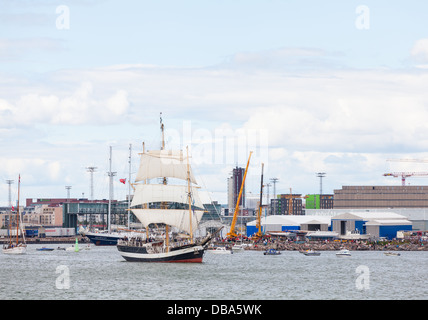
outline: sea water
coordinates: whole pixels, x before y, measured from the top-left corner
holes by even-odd
[[[17,256],[0,254],[0,299],[37,300],[50,299],[54,300],[83,299],[101,300],[120,299],[175,300],[179,299],[204,300],[286,300],[319,299],[324,300],[341,299],[359,300],[363,299],[408,300],[428,299],[428,252],[401,252],[400,256],[386,256],[382,251],[352,251],[352,257],[337,257],[334,251],[322,251],[320,256],[307,256],[295,251],[282,251],[281,255],[273,256],[265,255],[260,251],[247,251],[226,255],[215,254],[209,251],[205,253],[204,262],[200,264],[180,263],[149,263],[127,262],[123,259],[115,247],[92,247],[90,251],[82,248],[79,252],[59,250],[49,251],[36,251],[42,245],[28,245],[27,254]],[[48,245],[54,249],[59,245]]]

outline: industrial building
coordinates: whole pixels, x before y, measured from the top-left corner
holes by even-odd
[[[334,209],[352,209],[375,208],[428,208],[428,186],[343,186],[342,189],[334,190],[334,196],[333,205]]]
[[[331,217],[322,216],[292,215],[270,215],[261,219],[262,230],[267,233],[269,232],[288,231],[300,231],[298,230],[313,231],[319,230],[322,231],[326,231],[330,230],[331,226]],[[247,223],[247,236],[251,236],[257,232],[256,222],[255,220]]]
[[[334,196],[331,194],[311,194],[306,196],[305,208],[308,209],[333,209],[333,200]]]
[[[391,240],[397,236],[397,231],[412,231],[412,223],[406,217],[393,212],[372,212],[364,211],[356,212],[354,211],[338,215],[331,218],[331,223],[332,231],[337,232],[339,236],[344,236],[348,233],[356,232],[362,235],[370,235],[370,237],[378,238],[383,237]]]
[[[353,211],[333,216],[307,215],[291,216],[293,215],[273,215],[261,218],[261,223],[262,229],[265,233],[276,232],[284,232],[289,231],[293,232],[300,231],[320,231],[325,233],[324,238],[331,234],[336,234],[338,238],[346,238],[350,234],[354,234],[354,239],[358,239],[357,234],[363,235],[360,238],[379,238],[383,237],[389,239],[397,238],[397,231],[412,231],[412,222],[408,220],[405,216],[392,212],[385,211],[385,212]],[[257,232],[256,221],[247,222],[247,236],[251,236]]]

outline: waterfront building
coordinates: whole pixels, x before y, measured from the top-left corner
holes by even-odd
[[[323,231],[329,231],[331,227],[331,217],[327,216],[318,216],[296,215],[272,215],[261,218],[261,222],[262,230],[267,233],[271,232],[304,231],[314,231],[318,230]],[[247,223],[247,236],[251,236],[257,232],[258,230],[256,226],[256,220]]]
[[[331,218],[332,231],[337,232],[341,237],[351,233],[358,233],[362,235],[368,235],[375,238],[383,237],[390,240],[397,237],[397,231],[412,231],[412,224],[406,217],[393,212],[382,211],[380,212],[355,211],[338,215]]]
[[[323,195],[317,194],[311,194],[306,196],[305,208],[308,209],[333,209],[333,200],[334,196],[331,194],[321,194]]]
[[[67,228],[71,227],[75,228],[81,225],[100,228],[101,229],[106,229],[108,224],[109,200],[91,200],[83,199],[80,201],[72,201],[63,203],[63,227]],[[128,210],[128,200],[122,201],[112,200],[110,210],[111,224],[127,226]],[[131,223],[138,222],[132,212],[130,214]]]
[[[271,205],[270,211],[272,215],[304,215],[303,209],[302,194],[281,194],[277,195],[277,199],[271,199]]]
[[[375,208],[428,208],[428,186],[343,186],[342,189],[334,190],[334,196],[333,205],[334,209],[352,209]]]

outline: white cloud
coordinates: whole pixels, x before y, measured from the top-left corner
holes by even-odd
[[[195,156],[194,161],[199,160],[197,171],[208,178],[206,182],[208,190],[219,193],[226,190],[227,172],[236,164],[244,166],[248,156],[248,150],[229,145],[221,145],[223,154],[217,155],[218,133],[234,142],[248,136],[248,132],[268,132],[267,162],[262,156],[253,157],[251,179],[258,181],[260,159],[266,162],[266,179],[276,176],[281,179],[277,191],[289,192],[289,187],[300,193],[318,192],[319,181],[314,174],[319,171],[326,171],[325,189],[328,193],[344,184],[389,182],[381,176],[387,169],[385,160],[392,157],[423,157],[428,147],[428,97],[425,92],[428,84],[428,73],[424,70],[354,70],[348,69],[288,70],[287,63],[278,68],[251,67],[250,63],[244,68],[234,68],[231,63],[207,68],[172,68],[141,65],[122,65],[82,70],[63,70],[45,75],[42,82],[15,81],[12,91],[6,86],[0,87],[0,129],[6,130],[7,138],[0,138],[5,155],[20,150],[8,142],[16,141],[16,133],[26,147],[25,152],[43,149],[47,155],[39,153],[33,158],[47,161],[38,172],[51,182],[61,180],[60,197],[65,193],[63,185],[72,185],[76,195],[87,165],[108,161],[107,149],[110,142],[127,148],[130,139],[140,146],[141,140],[153,142],[149,149],[159,144],[158,116],[161,110],[168,129],[174,129],[179,135],[183,121],[191,121]],[[323,52],[282,52],[283,56],[292,54],[316,58],[323,57]],[[115,165],[127,166],[126,150]],[[269,52],[267,59],[276,60],[282,54]],[[187,141],[182,137],[176,141],[182,148]],[[15,169],[21,167],[20,161],[11,161]],[[21,131],[17,132],[15,127],[18,122]],[[19,158],[25,158],[23,150]],[[7,170],[1,174],[7,178]],[[26,143],[24,136],[30,137]]]
[[[82,83],[77,83],[77,89],[70,93],[62,97],[56,94],[56,90],[52,90],[55,94],[26,93],[24,89],[22,95],[15,102],[4,99],[0,99],[0,113],[1,119],[0,126],[3,127],[15,126],[17,123],[21,126],[33,126],[39,123],[57,125],[80,125],[89,123],[99,125],[109,123],[117,123],[121,117],[125,115],[129,104],[126,91],[122,90],[117,90],[113,95],[109,97],[110,92],[106,92],[104,98],[99,98],[95,96],[92,82],[86,82]],[[35,90],[31,88],[30,91]]]
[[[416,42],[411,51],[411,56],[412,54],[413,58],[420,62],[428,62],[428,38],[423,38],[425,39],[420,39]]]

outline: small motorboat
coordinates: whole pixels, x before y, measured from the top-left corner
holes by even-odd
[[[216,249],[212,250],[209,251],[215,254],[232,254],[233,252],[232,250],[228,249],[227,249],[224,247],[217,247]]]
[[[235,252],[240,252],[244,251],[244,247],[241,243],[240,245],[235,245],[232,247],[232,251]]]
[[[55,249],[51,248],[43,247],[42,248],[38,248],[35,250],[40,251],[52,251]]]
[[[349,250],[347,249],[341,249],[340,251],[336,253],[336,256],[339,257],[347,257],[351,256],[351,254]]]
[[[385,252],[383,253],[387,256],[400,256],[400,253],[396,252]]]
[[[281,254],[281,252],[275,249],[271,249],[273,248],[266,250],[264,253],[264,255],[277,255]]]
[[[308,250],[302,253],[305,255],[308,256],[320,256],[321,253],[318,251],[310,250]]]

